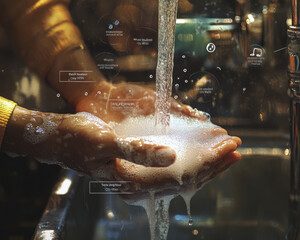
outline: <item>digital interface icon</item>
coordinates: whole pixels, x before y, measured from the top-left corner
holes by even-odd
[[[216,49],[216,47],[214,43],[208,43],[206,47],[206,50],[210,53],[214,52]]]
[[[262,57],[263,53],[262,49],[260,48],[253,48],[253,52],[249,54],[251,55],[250,56]]]
[[[261,46],[257,44],[254,44],[249,47],[248,55],[247,60],[247,61],[250,67],[251,66],[258,67],[263,65],[265,58],[266,54],[265,49]]]

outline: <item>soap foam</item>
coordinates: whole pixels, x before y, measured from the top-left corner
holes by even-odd
[[[197,176],[200,170],[209,169],[209,164],[218,159],[218,154],[213,147],[229,138],[226,131],[206,120],[193,119],[188,117],[171,115],[170,128],[169,134],[165,135],[155,135],[156,129],[154,125],[154,116],[143,117],[127,118],[121,123],[112,122],[108,124],[113,127],[117,134],[121,136],[138,137],[143,138],[154,143],[169,147],[176,151],[176,160],[171,166],[158,168],[153,167],[149,168],[141,165],[135,165],[133,169],[133,164],[125,160],[121,160],[129,178],[137,179],[142,182],[151,185],[151,181],[162,179],[166,181],[161,186],[162,189],[152,188],[149,195],[143,199],[126,201],[130,204],[142,206],[146,210],[149,221],[151,236],[151,240],[158,239],[166,239],[169,225],[168,210],[170,202],[173,198],[179,195],[182,196],[186,203],[187,211],[189,218],[189,224],[192,224],[190,205],[191,198],[197,191]],[[170,194],[160,194],[165,184],[169,187],[172,180],[173,188],[177,188],[177,192],[173,192]],[[140,190],[140,184],[136,184],[136,191]],[[210,175],[206,176],[209,180]]]
[[[56,131],[57,125],[56,123],[52,121],[50,117],[47,117],[44,115],[39,116],[42,118],[42,123],[41,125],[37,125],[32,123],[31,122],[35,122],[37,121],[33,118],[34,120],[27,124],[26,124],[24,133],[23,135],[24,139],[32,144],[37,144],[44,141]]]
[[[121,136],[125,136],[140,137],[159,145],[168,146],[176,151],[176,159],[175,163],[165,168],[149,168],[139,165],[134,168],[138,169],[134,172],[128,170],[129,175],[138,172],[140,177],[144,179],[146,182],[151,179],[151,175],[156,178],[162,177],[164,175],[176,180],[180,185],[183,183],[182,178],[185,175],[191,179],[197,175],[199,169],[202,169],[204,164],[215,159],[217,155],[212,148],[217,144],[230,137],[226,134],[215,134],[215,129],[219,128],[208,120],[202,121],[182,116],[171,115],[171,120],[170,131],[168,135],[154,135],[155,131],[154,120],[154,116],[146,117],[127,118],[120,124],[116,122],[108,124],[113,127],[116,133]],[[125,167],[132,168],[132,164],[128,163],[124,160],[122,160]]]

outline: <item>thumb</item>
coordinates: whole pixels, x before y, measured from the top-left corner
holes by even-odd
[[[176,152],[172,149],[166,146],[159,145],[152,142],[140,138],[134,137],[118,137],[118,144],[119,150],[122,154],[121,158],[123,158],[128,161],[146,166],[157,167],[165,167],[171,165],[175,161],[176,157]]]

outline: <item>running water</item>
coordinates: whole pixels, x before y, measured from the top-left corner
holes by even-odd
[[[156,128],[157,134],[164,134],[168,133],[169,129],[170,121],[170,105],[171,107],[170,99],[172,91],[172,84],[173,62],[174,54],[175,36],[176,20],[177,16],[178,0],[159,0],[159,6],[158,41],[158,56],[156,72],[156,87],[155,118]]]
[[[171,195],[159,197],[159,198],[155,197],[155,192],[153,191],[149,191],[149,197],[145,199],[135,202],[129,204],[133,205],[140,206],[144,208],[148,217],[149,225],[151,240],[166,240],[167,238],[169,227],[169,206],[171,201],[175,196],[176,195]]]
[[[169,133],[170,123],[170,108],[171,104],[170,99],[172,92],[172,87],[173,61],[174,55],[175,35],[177,12],[178,4],[178,0],[159,0],[159,7],[158,48],[158,56],[156,72],[156,81],[155,124],[155,133],[163,135]],[[148,216],[151,235],[151,240],[157,239],[162,240],[166,240],[169,226],[169,220],[168,211],[170,202],[173,197],[171,197],[156,199],[154,193],[150,193],[150,198],[143,204]]]
[[[171,104],[170,99],[172,92],[172,84],[173,64],[175,40],[176,19],[177,17],[178,0],[159,0],[159,6],[158,47],[158,56],[156,72],[156,87],[155,118],[156,134],[166,134],[169,132],[170,124],[170,108]],[[167,236],[169,225],[169,221],[168,210],[171,199],[152,199],[152,204],[155,204],[155,223],[151,223],[151,218],[149,218],[151,233],[151,240],[158,239],[165,240]],[[152,216],[154,210],[152,208]]]

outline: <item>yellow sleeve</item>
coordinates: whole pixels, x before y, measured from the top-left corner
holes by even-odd
[[[5,132],[6,127],[9,120],[14,109],[16,105],[17,104],[13,102],[4,98],[0,97],[0,149],[1,151],[1,147]]]

